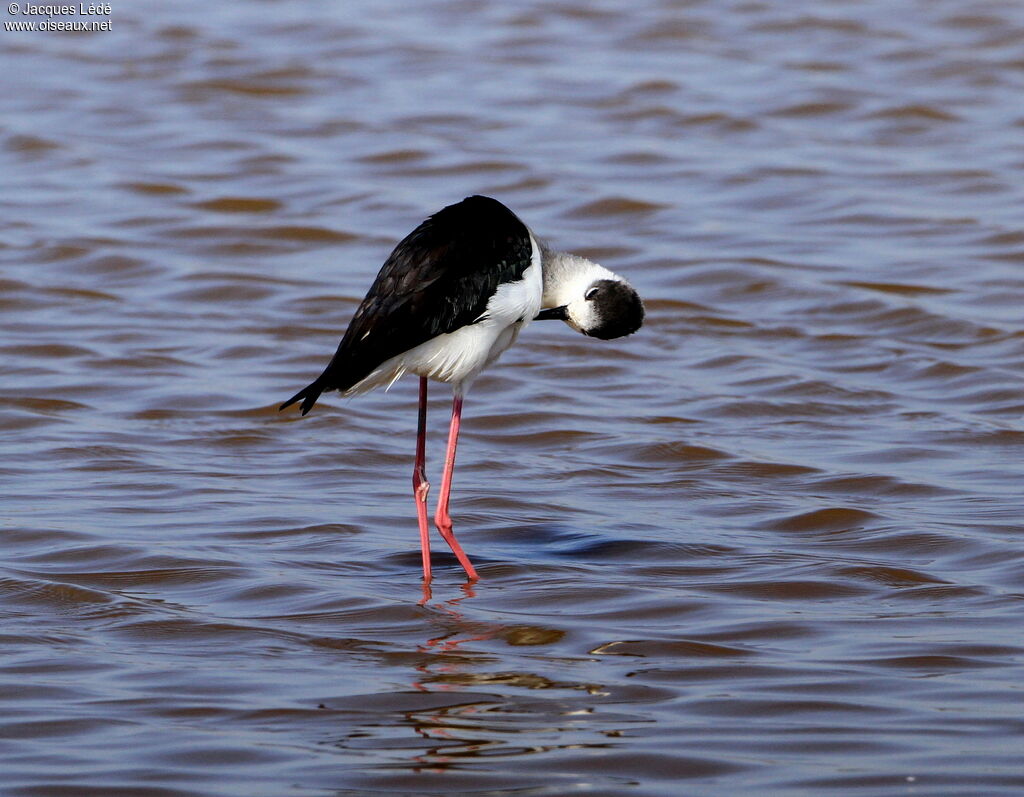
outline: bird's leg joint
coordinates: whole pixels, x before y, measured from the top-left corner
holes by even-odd
[[[435,525],[441,534],[447,539],[448,535],[452,533],[453,525],[452,520],[449,513],[445,510],[439,508],[435,514],[434,521]]]
[[[414,469],[412,481],[416,500],[422,503],[426,502],[427,496],[430,488],[430,484],[427,480],[423,464],[418,463]]]

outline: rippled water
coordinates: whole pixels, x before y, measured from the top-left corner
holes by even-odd
[[[0,510],[0,792],[19,796],[444,794],[1015,795],[1024,791],[1022,485],[1024,478],[1024,204],[1024,5],[1007,2],[580,2],[352,1],[313,11],[306,3],[115,3],[111,32],[72,35],[2,32],[0,103],[0,412],[3,500]],[[591,341],[556,323],[535,324],[469,394],[453,503],[456,530],[483,578],[471,587],[438,540],[433,595],[423,596],[411,482],[416,380],[349,402],[329,397],[304,420],[275,406],[319,372],[389,248],[426,215],[473,192],[498,196],[553,245],[593,257],[629,277],[647,299],[648,323],[636,337]],[[448,392],[432,390],[428,467],[436,483],[443,445]]]

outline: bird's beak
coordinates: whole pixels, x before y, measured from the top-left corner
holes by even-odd
[[[562,306],[560,307],[550,308],[542,310],[535,318],[535,320],[560,320],[565,321],[568,319],[567,306]]]

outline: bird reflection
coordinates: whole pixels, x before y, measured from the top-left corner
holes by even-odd
[[[466,581],[461,587],[462,595],[431,605],[432,593],[429,583],[423,583],[423,598],[418,604],[429,612],[428,616],[434,629],[443,632],[428,639],[416,648],[423,654],[457,654],[460,646],[468,642],[490,639],[502,632],[506,626],[478,621],[469,622],[458,608],[462,602],[477,597],[472,581]],[[415,669],[427,676],[426,680],[435,684],[438,691],[449,691],[454,684],[438,682],[438,673],[450,674],[460,672],[460,668],[468,659],[453,660],[450,656],[431,655],[423,660]],[[420,679],[412,683],[418,691],[430,691]]]
[[[441,603],[431,605],[432,593],[429,583],[423,583],[423,597],[419,604],[427,611],[431,627],[442,632],[432,636],[416,648],[426,656],[415,668],[422,675],[411,683],[419,692],[447,692],[463,688],[466,677],[473,678],[464,668],[473,658],[458,655],[460,646],[470,642],[485,640],[500,634],[505,626],[477,621],[468,622],[459,607],[462,602],[477,597],[471,580],[461,586],[462,594]],[[414,757],[417,771],[441,772],[451,765],[454,748],[458,749],[458,757],[472,756],[497,742],[485,739],[472,740],[463,737],[466,729],[465,718],[484,710],[480,705],[468,704],[457,706],[444,706],[434,710],[410,712],[405,716],[420,736],[436,744]]]
[[[519,761],[521,756],[562,750],[609,747],[610,729],[595,726],[594,700],[607,695],[600,685],[551,679],[532,669],[545,656],[536,648],[560,643],[566,633],[560,629],[542,626],[495,623],[473,618],[469,602],[478,599],[477,585],[468,580],[454,597],[435,602],[428,586],[418,606],[422,621],[420,640],[408,653],[413,653],[411,689],[393,688],[390,694],[366,696],[389,715],[383,722],[378,712],[355,711],[357,722],[340,746],[362,754],[369,749],[400,755],[408,772],[430,774],[474,770],[477,764],[499,760]],[[518,655],[505,647],[528,648]],[[346,716],[346,709],[338,709],[339,718]],[[515,662],[530,662],[520,669]]]

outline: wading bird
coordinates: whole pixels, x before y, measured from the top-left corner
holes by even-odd
[[[424,582],[432,580],[426,499],[429,488],[425,473],[425,439],[428,378],[453,385],[454,399],[435,525],[472,581],[479,576],[454,535],[448,509],[464,395],[473,380],[515,341],[520,331],[533,319],[559,319],[583,334],[606,340],[630,334],[642,326],[644,307],[636,291],[621,277],[583,257],[547,250],[513,212],[492,197],[472,196],[429,217],[395,247],[356,311],[331,361],[320,376],[279,407],[283,409],[301,400],[301,415],[308,413],[322,392],[337,390],[347,397],[391,384],[407,372],[420,376],[418,428],[413,483],[420,534]]]

